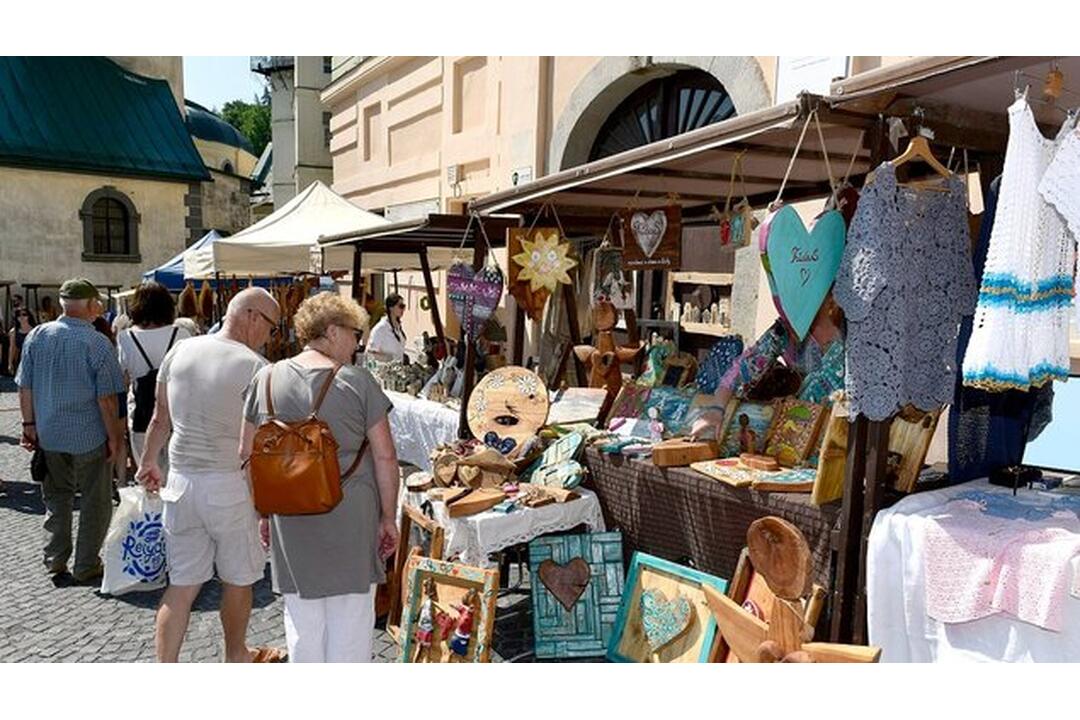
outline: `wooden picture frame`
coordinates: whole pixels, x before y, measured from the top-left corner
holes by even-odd
[[[769,622],[776,597],[769,588],[763,577],[756,572],[751,561],[748,548],[744,548],[741,553],[733,576],[726,593],[727,597],[744,607],[747,602],[751,602],[762,615],[765,622]],[[826,595],[825,589],[815,583],[808,598],[804,598],[803,622],[815,628],[822,612]],[[717,648],[714,655],[721,663],[739,663],[738,659],[723,640],[722,634],[718,633],[716,637]]]
[[[529,558],[532,608],[536,658],[571,658],[603,656],[612,637],[625,585],[622,550],[622,536],[619,531],[587,534],[540,537],[529,543]],[[587,578],[580,573],[587,568]]]
[[[829,412],[828,406],[801,400],[794,397],[787,397],[778,401],[765,445],[764,454],[776,458],[780,465],[785,468],[800,467],[818,446],[822,426]]]
[[[727,581],[700,571],[640,552],[635,552],[627,572],[624,590],[606,657],[612,662],[671,662],[692,663],[711,662],[717,649],[714,642],[717,635],[716,621],[706,603],[702,585],[708,585],[722,593],[726,591]],[[671,601],[677,595],[684,595],[691,603],[690,623],[687,630],[656,652],[652,652],[642,626],[640,606],[643,591],[650,589],[661,590]]]
[[[399,640],[402,610],[406,602],[405,587],[407,579],[405,572],[408,561],[415,554],[423,555],[425,551],[419,546],[411,546],[411,531],[414,524],[431,536],[426,556],[438,560],[444,559],[445,529],[433,519],[427,516],[417,508],[403,501],[399,530],[399,537],[392,568],[387,573],[388,604],[386,626],[387,631],[395,640]]]
[[[405,594],[406,599],[399,638],[401,649],[399,662],[408,663],[420,661],[441,663],[454,662],[489,662],[494,626],[496,601],[499,582],[498,568],[485,569],[420,556],[414,553],[406,564],[405,570],[407,578]],[[416,636],[417,622],[423,599],[423,583],[429,578],[435,583],[437,608],[451,614],[471,590],[476,591],[478,598],[474,607],[475,615],[467,654],[461,659],[451,651],[437,623],[434,632],[434,637],[426,655],[418,657]]]
[[[656,384],[660,386],[679,388],[687,385],[692,381],[697,369],[697,362],[693,355],[683,352],[677,352],[665,358],[662,372]]]

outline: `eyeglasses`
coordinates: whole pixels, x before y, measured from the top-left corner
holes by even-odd
[[[340,326],[353,332],[358,345],[362,341],[363,335],[363,330],[354,327],[348,326]]]
[[[274,320],[260,310],[256,309],[250,309],[249,311],[255,312],[271,325],[271,336],[277,336],[280,331],[277,321]]]
[[[401,309],[406,309],[406,305],[403,303],[396,305],[396,308]]]

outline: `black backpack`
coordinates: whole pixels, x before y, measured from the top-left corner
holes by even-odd
[[[149,372],[136,380],[135,387],[135,406],[132,416],[132,432],[145,433],[153,416],[155,401],[158,369],[154,367],[148,356],[136,337],[135,331],[131,330],[130,335],[134,343],[150,370]],[[166,355],[172,347],[175,340],[178,328],[174,327],[169,343],[166,349]]]

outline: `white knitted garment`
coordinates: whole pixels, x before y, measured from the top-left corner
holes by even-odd
[[[1063,140],[1059,149],[1039,186],[1039,190],[1045,200],[1056,209],[1065,222],[1074,240],[1080,241],[1080,127],[1072,132]],[[1078,319],[1080,321],[1080,303],[1076,303],[1074,298]],[[1080,275],[1077,275],[1077,289],[1080,293]]]
[[[1066,379],[1069,371],[1069,314],[1074,291],[1075,241],[1061,217],[1044,199],[1038,188],[1072,123],[1065,123],[1054,140],[1042,136],[1026,98],[1020,98],[1008,109],[1010,129],[998,203],[970,341],[963,364],[963,384],[992,391],[1038,387],[1054,379]]]

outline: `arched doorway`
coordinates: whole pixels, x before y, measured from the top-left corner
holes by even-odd
[[[621,102],[608,117],[597,133],[588,157],[592,161],[722,121],[736,114],[733,100],[718,79],[708,73],[698,69],[681,69],[670,75],[651,80],[637,89]]]

